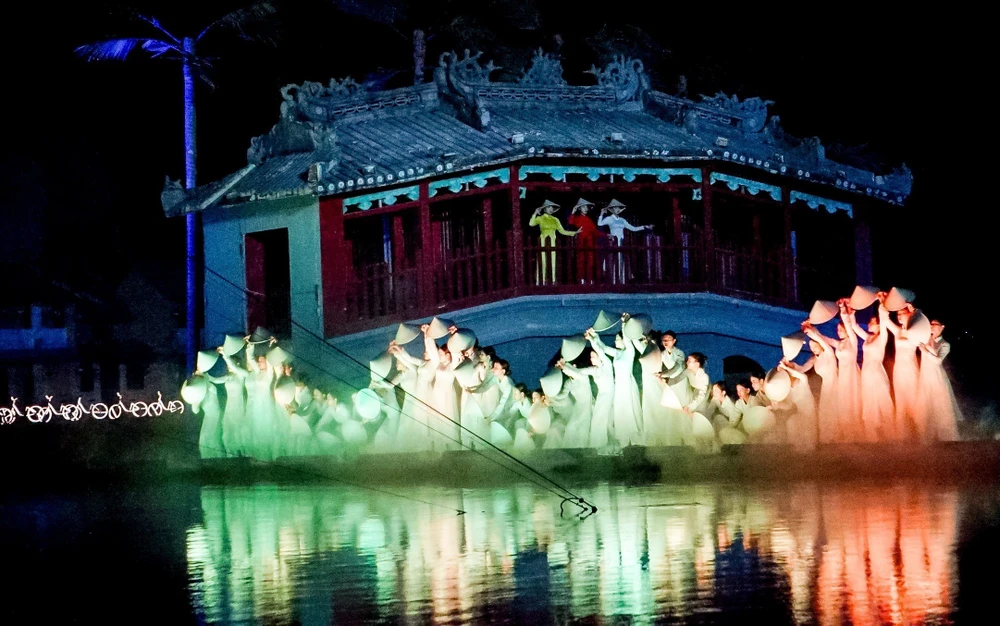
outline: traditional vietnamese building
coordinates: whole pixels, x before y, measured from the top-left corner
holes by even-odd
[[[872,283],[871,216],[906,200],[913,181],[907,168],[880,173],[828,158],[820,140],[791,138],[767,109],[771,102],[718,95],[694,101],[651,89],[641,62],[621,57],[591,71],[590,86],[569,85],[559,61],[539,52],[517,83],[490,81],[493,65],[467,53],[442,55],[432,84],[371,93],[349,79],[283,87],[280,120],[268,134],[252,139],[246,168],[187,194],[175,184],[164,190],[164,209],[170,216],[202,210],[205,257],[205,342],[218,346],[224,333],[263,326],[292,339],[298,353],[365,385],[355,366],[335,362],[311,332],[367,363],[392,338],[395,324],[443,315],[470,329],[514,364],[514,378],[534,385],[561,338],[589,327],[598,309],[649,313],[657,328],[677,330],[684,348],[708,353],[713,379],[751,359],[769,368],[780,356],[779,337],[795,330],[814,299],[849,294],[854,285]],[[624,233],[622,241],[555,236],[555,243],[541,241],[531,214],[548,200],[562,206],[555,215],[568,231],[570,211],[580,198],[593,203],[592,220],[614,199],[628,207],[621,217],[648,230]]]

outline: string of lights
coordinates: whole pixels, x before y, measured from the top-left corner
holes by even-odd
[[[115,420],[123,416],[140,417],[156,417],[170,413],[184,413],[184,403],[179,400],[163,401],[162,392],[157,391],[157,400],[151,402],[139,401],[132,401],[126,404],[121,393],[117,393],[118,401],[113,403],[95,402],[86,407],[81,397],[73,404],[62,403],[58,407],[52,403],[53,397],[46,395],[46,404],[18,406],[18,397],[11,397],[11,404],[7,407],[0,407],[0,425],[12,425],[18,418],[23,417],[33,424],[50,423],[53,417],[61,417],[66,421],[78,421],[87,416],[100,420],[108,419]]]

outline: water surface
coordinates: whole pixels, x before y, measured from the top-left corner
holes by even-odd
[[[611,484],[579,489],[600,511],[584,519],[560,512],[560,498],[536,487],[457,489],[430,487],[386,490],[400,495],[343,487],[202,487],[177,485],[5,498],[0,505],[0,540],[5,576],[1,623],[212,623],[309,624],[352,623],[657,623],[868,624],[975,623],[991,609],[1000,535],[1000,490],[899,482],[881,485],[803,483],[790,486],[631,486]]]

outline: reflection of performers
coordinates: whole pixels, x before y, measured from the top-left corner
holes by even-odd
[[[576,276],[582,284],[593,283],[596,278],[596,257],[595,252],[599,239],[606,238],[606,234],[599,230],[593,220],[587,214],[594,204],[580,197],[574,207],[568,221],[570,225],[578,229],[576,264],[577,268]]]
[[[640,226],[633,226],[620,215],[627,206],[613,198],[610,203],[603,209],[598,221],[598,226],[607,226],[611,237],[615,240],[615,244],[620,248],[623,243],[625,229],[635,232],[646,230],[652,230],[652,225]],[[625,281],[625,271],[623,255],[620,249],[617,254],[617,266],[613,274],[614,282],[622,285]]]
[[[555,235],[556,231],[567,236],[575,236],[578,231],[568,231],[564,229],[561,223],[554,213],[558,211],[561,206],[547,199],[543,204],[535,210],[530,219],[529,226],[538,226],[540,230],[539,246],[554,248],[550,251],[552,268],[551,275],[551,285],[556,283],[556,253],[554,249],[556,241]],[[540,269],[536,274],[536,284],[544,284],[548,278],[546,253],[543,249],[540,256]]]

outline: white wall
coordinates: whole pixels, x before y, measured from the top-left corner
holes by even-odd
[[[226,333],[247,333],[246,322],[246,295],[215,277],[208,269],[223,275],[242,289],[246,288],[244,239],[246,234],[282,228],[288,228],[290,268],[292,320],[322,336],[321,308],[322,288],[318,200],[313,196],[300,196],[285,199],[254,202],[206,212],[203,221],[206,274],[205,283],[205,319],[204,346],[220,346]],[[301,333],[293,327],[293,335]]]

